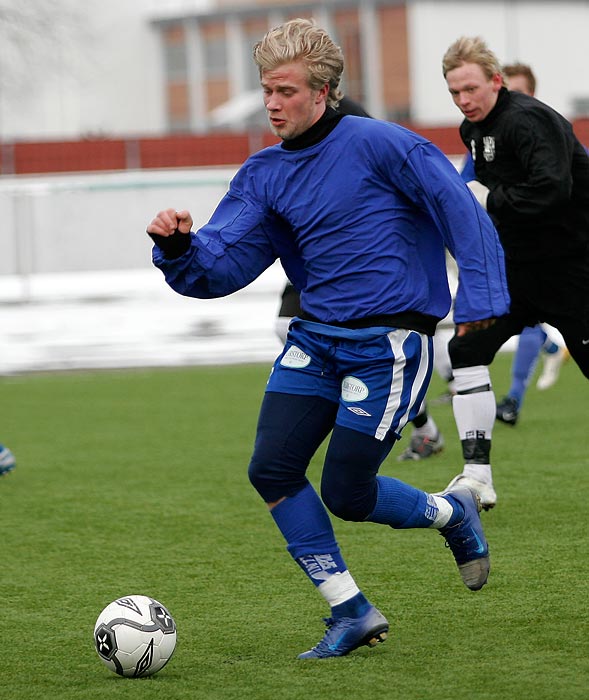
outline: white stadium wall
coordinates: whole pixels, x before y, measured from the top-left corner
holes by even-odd
[[[28,275],[52,273],[146,268],[151,266],[150,249],[145,231],[146,226],[157,211],[170,206],[190,209],[197,227],[204,224],[227,189],[234,170],[229,168],[194,169],[189,170],[132,171],[86,175],[57,176],[42,179],[21,177],[0,179],[0,217],[3,222],[0,232],[0,275]]]

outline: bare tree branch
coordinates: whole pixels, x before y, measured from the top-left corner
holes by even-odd
[[[0,89],[6,90],[26,91],[32,73],[44,75],[51,75],[66,70],[71,78],[75,76],[76,66],[71,50],[73,40],[79,43],[81,34],[83,41],[91,41],[92,34],[85,21],[83,4],[72,0],[42,0],[42,2],[28,3],[17,0],[0,0]]]

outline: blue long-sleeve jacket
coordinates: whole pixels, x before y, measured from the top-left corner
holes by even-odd
[[[414,312],[440,319],[447,315],[451,301],[446,274],[444,248],[448,248],[457,261],[460,275],[454,313],[455,323],[500,316],[509,311],[503,255],[494,226],[446,157],[429,141],[395,124],[346,115],[319,144],[291,152],[278,145],[267,148],[250,157],[240,169],[208,223],[191,236],[190,249],[178,258],[168,260],[157,244],[153,251],[153,263],[164,272],[167,283],[180,294],[202,298],[223,297],[249,284],[279,257],[287,275],[301,292],[301,306],[306,313],[325,323],[338,323],[375,316]]]

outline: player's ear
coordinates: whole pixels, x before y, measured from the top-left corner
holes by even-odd
[[[317,95],[316,103],[318,103],[322,101],[326,101],[328,93],[329,93],[329,84],[325,83],[318,92]]]
[[[494,89],[498,92],[504,84],[504,82],[503,77],[501,73],[495,73],[492,78],[493,85]]]

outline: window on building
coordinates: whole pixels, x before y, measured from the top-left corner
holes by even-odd
[[[224,21],[211,21],[203,24],[201,28],[202,34],[204,58],[205,99],[208,112],[212,110],[229,99],[228,53],[225,26]]]
[[[228,69],[228,56],[225,33],[223,25],[203,26],[204,50],[205,74],[207,79],[210,80],[222,79],[226,78]]]
[[[187,78],[187,53],[184,28],[180,25],[164,29],[163,36],[164,63],[166,86],[168,122],[170,131],[186,131],[190,125],[189,100]]]
[[[242,32],[243,42],[241,52],[243,58],[245,69],[245,80],[244,91],[251,91],[260,88],[260,81],[257,67],[254,62],[252,56],[253,47],[264,35],[268,30],[268,23],[265,17],[261,19],[256,18],[255,20],[244,21],[242,25]]]
[[[167,80],[171,82],[186,79],[187,71],[187,60],[186,47],[182,34],[182,41],[169,41],[167,35],[164,44],[164,63]]]
[[[335,27],[335,40],[342,49],[345,59],[345,67],[342,84],[342,89],[348,97],[362,104],[365,99],[362,77],[362,56],[360,40],[360,33],[358,13],[356,9],[335,12],[333,19]]]

